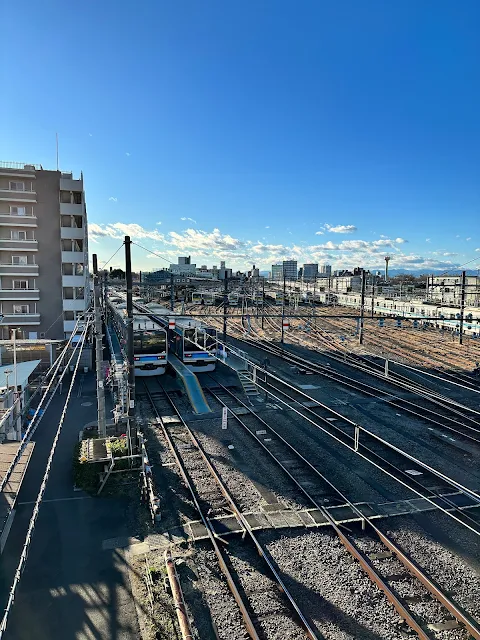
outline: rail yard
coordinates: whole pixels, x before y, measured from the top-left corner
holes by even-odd
[[[153,375],[136,376],[137,423],[145,441],[152,486],[161,506],[161,518],[153,518],[136,568],[162,566],[165,551],[172,554],[177,570],[185,628],[176,627],[177,637],[234,639],[359,638],[437,638],[442,640],[480,638],[480,474],[478,470],[480,447],[479,380],[474,367],[480,351],[474,339],[461,346],[442,330],[431,326],[414,328],[413,321],[388,319],[380,328],[377,319],[363,319],[364,343],[358,345],[358,313],[351,309],[301,304],[285,313],[275,301],[255,300],[239,312],[236,298],[229,296],[230,307],[198,294],[191,304],[175,302],[174,309],[134,299],[135,318],[143,317],[147,331],[162,325],[167,333],[167,367]],[[144,637],[166,637],[163,611],[153,583],[146,592],[151,605]],[[195,360],[214,361],[214,365],[195,367]]]

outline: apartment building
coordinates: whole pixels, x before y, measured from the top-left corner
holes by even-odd
[[[62,339],[71,333],[77,318],[88,306],[89,294],[87,219],[82,175],[80,179],[74,179],[72,174],[46,170],[38,165],[0,162],[0,338],[9,339],[9,329],[18,328],[18,338],[31,339]]]
[[[271,279],[274,280],[279,280],[277,281],[283,280],[283,264],[274,264],[276,265],[271,265]]]
[[[462,278],[459,274],[458,276],[429,276],[427,280],[427,299],[449,305],[460,306],[462,294]],[[466,276],[465,289],[465,304],[468,306],[480,306],[480,276]]]

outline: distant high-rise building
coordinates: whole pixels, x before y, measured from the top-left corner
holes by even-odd
[[[271,274],[272,280],[283,280],[283,264],[276,264],[271,266]]]
[[[191,257],[189,256],[187,257],[179,257],[178,260],[178,264],[181,265],[187,265],[191,264]]]
[[[304,280],[314,280],[318,273],[318,264],[316,263],[307,263],[309,264],[304,264],[303,269],[303,276]]]
[[[331,265],[322,265],[321,267],[320,265],[319,276],[321,277],[325,277],[330,278],[332,274],[332,269]]]
[[[283,269],[285,276],[286,280],[297,280],[298,273],[297,266],[297,260],[284,260],[283,263]]]
[[[221,261],[220,264],[220,269],[225,269],[226,262],[225,261]]]

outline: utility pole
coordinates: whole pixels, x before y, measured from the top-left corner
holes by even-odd
[[[461,288],[461,294],[460,317],[460,330],[459,343],[463,345],[463,337],[464,315],[465,304],[466,292],[466,271],[462,271]]]
[[[226,350],[227,332],[227,319],[228,297],[228,279],[225,274],[224,286],[223,307],[223,339],[224,347]]]
[[[283,346],[284,342],[284,326],[285,308],[286,286],[286,277],[285,270],[284,268],[283,275],[283,287],[282,308],[282,317],[281,338],[281,343]]]
[[[263,330],[264,328],[264,313],[265,293],[265,277],[263,277],[262,286],[262,322],[261,326]]]
[[[371,318],[374,319],[374,302],[375,282],[375,277],[372,273],[372,289],[371,296],[372,294],[371,305]]]
[[[102,322],[100,296],[100,278],[98,272],[97,254],[93,254],[94,290],[95,333],[95,346],[96,366],[97,388],[98,435],[101,439],[106,437],[106,421],[105,398],[104,378],[102,366],[103,356],[102,333]]]
[[[173,272],[171,272],[170,277],[170,308],[173,312],[174,308],[174,298],[175,300],[174,291],[174,276]]]
[[[363,344],[364,330],[364,314],[365,292],[365,270],[362,271],[361,294],[361,304],[360,317],[359,340],[359,344]]]
[[[128,372],[128,424],[127,428],[128,438],[129,454],[131,455],[135,453],[137,449],[137,438],[135,420],[135,383],[134,360],[134,338],[133,315],[133,289],[131,259],[131,240],[129,236],[125,236],[125,262],[127,295],[127,350]]]

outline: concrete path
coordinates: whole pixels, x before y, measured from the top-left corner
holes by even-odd
[[[27,563],[9,621],[6,637],[18,640],[50,640],[54,638],[70,639],[131,640],[139,638],[139,630],[124,553],[121,547],[132,532],[126,529],[126,506],[124,500],[108,498],[93,498],[81,492],[74,491],[71,472],[73,446],[78,439],[78,430],[96,418],[96,400],[93,374],[79,376],[55,456],[50,479],[40,511]],[[65,399],[65,390],[63,395],[55,397],[36,434],[36,445],[18,499],[18,510],[3,554],[0,559],[0,606],[3,610],[21,550],[37,493]]]

